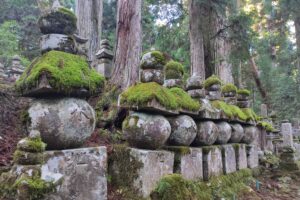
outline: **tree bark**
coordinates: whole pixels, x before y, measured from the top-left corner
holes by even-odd
[[[141,16],[142,0],[118,0],[117,23],[117,29],[116,34],[117,38],[115,51],[114,64],[114,68],[111,80],[111,83],[117,86],[123,90],[130,86],[134,84],[138,81],[138,77],[140,58],[142,47],[142,37]]]
[[[299,17],[295,17],[294,21],[296,36],[296,41],[298,56],[300,55],[300,15]]]
[[[95,55],[97,51],[100,47],[101,33],[102,18],[103,8],[103,0],[76,0],[76,6],[77,26],[79,36],[89,39],[89,40],[86,44],[87,55],[89,60],[91,62],[95,60]]]
[[[202,20],[201,9],[203,9],[201,3],[197,0],[190,0],[189,5],[189,26],[190,48],[191,70],[191,76],[200,76],[203,82],[205,79],[205,69],[204,54],[203,33],[202,24]]]

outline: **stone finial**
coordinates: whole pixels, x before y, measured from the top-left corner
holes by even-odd
[[[96,53],[96,57],[99,59],[108,59],[112,60],[113,58],[113,52],[110,50],[112,49],[110,45],[108,40],[106,39],[105,39],[101,41],[100,46],[100,50]]]

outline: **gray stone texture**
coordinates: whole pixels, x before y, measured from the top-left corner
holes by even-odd
[[[180,163],[177,170],[174,172],[179,173],[186,179],[191,180],[202,180],[203,178],[203,160],[202,149],[200,148],[190,148],[190,153],[183,155],[179,155],[180,157]]]
[[[205,89],[192,89],[187,91],[188,93],[191,97],[196,99],[205,98]]]
[[[239,170],[247,168],[247,160],[246,145],[244,144],[234,144],[236,156],[237,170]]]
[[[161,61],[154,56],[153,57],[152,52],[149,52],[144,54],[141,60],[141,69],[158,69],[163,70],[165,63],[162,61]]]
[[[187,79],[186,88],[188,90],[198,89],[202,89],[203,88],[203,84],[201,80],[202,80],[201,76],[193,76],[195,75],[192,76]]]
[[[215,146],[210,146],[212,147],[205,147],[203,148],[203,176],[204,180],[208,181],[211,177],[216,176],[222,175],[223,173],[222,154],[220,148]],[[204,149],[205,148],[207,148],[208,149]]]
[[[219,122],[215,124],[218,126],[219,132],[216,142],[216,143],[220,144],[224,144],[228,143],[229,139],[231,138],[232,130],[232,129],[229,123],[225,122]]]
[[[217,126],[214,122],[210,121],[199,121],[201,122],[197,122],[197,135],[193,143],[193,145],[197,146],[206,145],[211,145],[215,143],[219,134],[219,130]]]
[[[223,101],[230,105],[236,105],[237,102],[236,97],[224,97],[223,99],[225,100]]]
[[[171,145],[185,146],[189,146],[194,140],[196,136],[197,132],[197,126],[195,122],[190,116],[186,115],[180,115],[180,116],[169,118],[168,119],[170,123],[171,127],[171,134],[169,138],[168,143]]]
[[[85,199],[92,200],[107,200],[107,179],[106,175],[107,171],[107,156],[106,147],[96,147],[94,148],[89,148],[68,150],[56,151],[50,151],[45,153],[47,158],[45,163],[42,167],[41,174],[41,178],[47,181],[62,179],[61,185],[57,187],[57,191],[46,198],[46,200],[81,200]]]
[[[174,153],[166,151],[159,151],[143,150],[131,148],[131,154],[134,158],[143,163],[143,167],[138,170],[138,175],[133,184],[133,188],[135,188],[138,193],[138,195],[144,198],[148,198],[151,193],[155,188],[160,179],[164,176],[173,173],[174,157]]]
[[[247,101],[238,100],[236,103],[237,106],[241,108],[249,108],[250,106],[250,101],[246,100]]]
[[[282,123],[281,126],[281,132],[283,139],[283,146],[293,147],[293,135],[292,124],[290,123]]]
[[[247,153],[247,164],[248,168],[252,169],[258,167],[259,165],[258,148],[254,145],[249,145],[246,147]]]
[[[235,150],[233,146],[231,145],[223,145],[221,146],[222,150],[222,154],[223,170],[224,174],[227,174],[235,172],[237,168],[236,159]]]
[[[53,50],[61,51],[71,53],[75,53],[75,44],[72,38],[67,35],[59,34],[49,34],[41,36],[40,44],[40,48],[43,54],[44,53]]]
[[[164,83],[164,74],[163,70],[153,69],[147,69],[143,70],[140,70],[140,81],[143,83],[152,82],[156,82],[161,85],[165,84]]]
[[[232,132],[231,137],[229,141],[231,143],[237,143],[241,142],[241,141],[244,136],[244,130],[242,126],[240,124],[236,123],[232,123],[231,125],[230,123],[232,130]]]
[[[249,144],[253,143],[258,136],[259,132],[259,129],[255,126],[244,126],[244,136],[242,140],[242,142],[247,143],[245,144]]]
[[[169,88],[177,87],[179,88],[183,88],[183,83],[182,79],[168,79],[164,81],[164,85],[162,86]]]
[[[142,113],[135,112],[130,115],[123,123],[123,131],[125,138],[133,148],[134,147],[145,149],[157,149],[164,145],[168,139],[171,133],[171,126],[169,122],[166,118],[161,115],[154,115]]]
[[[47,149],[53,150],[57,150],[69,148],[74,148],[79,147],[90,137],[94,130],[95,126],[95,113],[92,107],[84,100],[73,98],[61,98],[57,99],[44,99],[34,100],[28,111],[31,121],[30,130],[37,130],[41,133],[41,137],[43,141],[47,144]]]
[[[213,100],[211,101],[216,100],[220,100],[222,98],[221,91],[207,91],[207,93],[206,98],[209,100]]]

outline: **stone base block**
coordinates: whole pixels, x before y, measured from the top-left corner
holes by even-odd
[[[167,150],[174,151],[175,153],[175,159],[174,172],[177,173],[181,174],[185,179],[192,180],[203,180],[203,160],[202,149],[200,148],[174,147],[169,147],[171,148]],[[187,150],[189,152],[184,152],[180,151],[180,148],[186,148],[183,150]]]
[[[235,172],[236,170],[237,165],[236,164],[236,157],[234,147],[231,145],[223,145],[221,146],[222,150],[222,154],[223,170],[224,174],[227,174]]]
[[[220,148],[217,146],[209,146],[207,147],[203,147],[203,177],[205,181],[209,180],[211,177],[216,176],[222,175],[223,173],[222,154]]]
[[[221,93],[221,91],[208,91],[207,94],[206,99],[207,97],[207,99],[212,101],[213,100],[220,100],[222,96]]]
[[[258,148],[254,145],[249,145],[246,147],[247,151],[247,164],[248,168],[252,169],[258,167],[259,165]]]
[[[188,93],[191,97],[196,99],[205,98],[205,89],[194,89],[186,91],[188,92]]]
[[[47,51],[55,50],[62,51],[70,53],[74,53],[75,51],[74,40],[73,42],[72,38],[67,35],[59,34],[49,34],[41,36],[41,40],[40,45],[42,53],[49,52]]]
[[[140,81],[143,83],[152,82],[156,82],[161,85],[165,84],[164,83],[164,74],[163,70],[153,69],[145,69],[140,71]]]
[[[144,198],[148,198],[151,193],[155,188],[160,179],[164,176],[173,173],[174,159],[174,153],[166,151],[145,150],[132,148],[122,148],[118,147],[119,149],[115,149],[113,153],[113,162],[110,168],[111,175],[113,179],[112,181],[119,187],[124,187],[129,188],[137,192],[137,196]]]
[[[57,187],[57,191],[46,198],[48,200],[80,200],[84,199],[95,200],[107,200],[107,179],[106,175],[107,171],[107,154],[106,147],[98,147],[96,148],[87,148],[56,151],[49,151],[45,153],[46,161],[42,167],[41,178],[48,181],[54,181],[61,178],[63,179],[62,184]]]
[[[246,145],[244,144],[233,144],[233,145],[235,149],[236,156],[237,170],[239,170],[247,168],[247,160]]]

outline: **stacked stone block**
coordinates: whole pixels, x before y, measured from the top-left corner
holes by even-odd
[[[184,70],[182,64],[178,62],[173,61],[169,61],[165,66],[165,74],[164,87],[170,88],[175,87],[183,88],[183,78]]]
[[[100,45],[100,50],[96,53],[97,63],[95,64],[95,68],[97,72],[101,74],[107,79],[109,79],[110,78],[112,74],[113,64],[112,65],[113,55],[112,48],[109,43],[109,41],[105,39],[106,40],[101,40]]]
[[[250,107],[249,92],[248,90],[238,90],[237,97],[237,103],[236,103],[238,107],[243,108],[248,108]]]
[[[187,81],[186,85],[186,89],[188,93],[193,99],[201,101],[200,100],[204,98],[205,98],[205,89],[203,88],[203,84],[200,76],[191,76]]]

